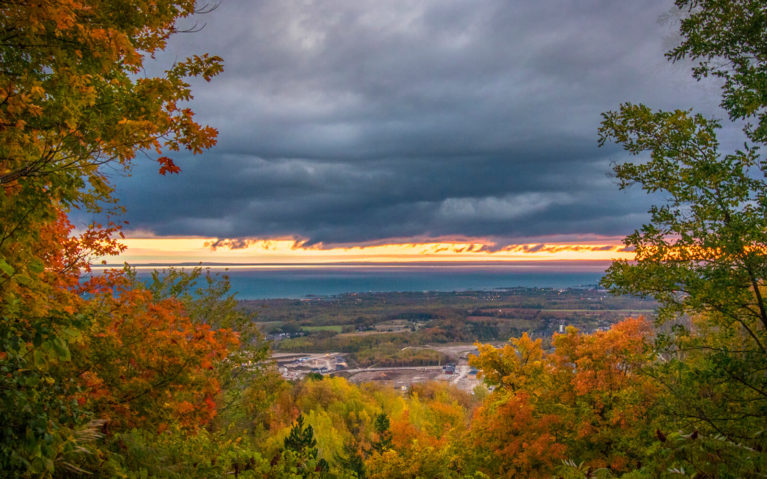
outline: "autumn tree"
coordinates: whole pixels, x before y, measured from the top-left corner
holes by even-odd
[[[138,426],[149,429],[162,430],[175,423],[192,431],[209,424],[218,413],[223,403],[232,401],[258,370],[258,363],[265,358],[266,351],[260,343],[243,344],[243,337],[236,328],[247,316],[233,309],[230,296],[225,296],[229,284],[224,280],[216,281],[209,275],[205,276],[207,288],[195,288],[196,280],[200,279],[201,270],[196,268],[189,272],[174,269],[164,275],[154,274],[154,281],[147,287],[129,276],[116,278],[114,290],[93,297],[87,307],[91,318],[88,333],[73,356],[79,378],[85,386],[79,398],[101,417],[110,421],[111,427]],[[211,309],[221,316],[213,318],[206,313]],[[224,388],[228,394],[226,398],[219,396]]]
[[[10,475],[21,474],[37,475],[51,473],[55,468],[73,464],[71,456],[81,449],[79,429],[95,419],[74,400],[80,386],[71,368],[71,350],[78,347],[86,337],[91,318],[85,312],[88,295],[109,290],[109,277],[81,278],[80,272],[88,267],[88,255],[94,252],[106,254],[113,252],[116,246],[106,238],[108,231],[90,230],[80,235],[72,234],[73,227],[62,212],[58,212],[55,220],[41,225],[37,232],[36,254],[40,257],[25,269],[17,270],[6,263],[3,269],[5,276],[0,280],[5,296],[0,304],[0,422],[0,468]],[[26,248],[30,245],[20,244],[17,248]]]
[[[198,76],[208,80],[221,71],[221,59],[203,54],[179,61],[157,76],[147,76],[145,68],[179,28],[177,23],[195,13],[195,0],[173,0],[125,2],[86,0],[0,3],[0,229],[0,424],[0,468],[8,475],[42,476],[69,468],[78,470],[69,452],[80,451],[77,430],[94,417],[74,400],[81,386],[71,374],[71,350],[89,340],[96,316],[90,313],[91,299],[115,290],[111,275],[87,279],[90,258],[118,252],[117,224],[91,225],[75,235],[67,217],[73,208],[119,212],[103,166],[108,163],[128,168],[139,152],[157,157],[161,174],[178,172],[178,168],[164,152],[185,149],[198,154],[215,143],[216,130],[198,123],[185,103],[192,98],[188,78]]]
[[[265,412],[253,407],[257,389],[265,387],[270,375],[274,374],[266,360],[269,353],[269,348],[257,326],[254,315],[239,308],[227,274],[216,272],[198,266],[191,268],[171,268],[149,272],[149,278],[140,278],[136,270],[126,266],[126,272],[130,289],[147,290],[155,303],[177,302],[193,328],[215,331],[235,331],[237,335],[236,347],[229,349],[225,361],[214,362],[215,368],[210,374],[219,382],[225,396],[221,400],[220,408],[226,409],[227,415],[224,420],[233,421],[247,409],[252,416]]]
[[[767,376],[763,370],[767,357],[767,305],[764,286],[767,273],[767,163],[760,147],[767,139],[767,12],[762,1],[677,0],[676,4],[682,11],[682,43],[667,54],[671,60],[691,59],[697,61],[692,74],[699,79],[712,75],[722,80],[722,106],[733,120],[746,120],[744,131],[747,141],[740,150],[723,152],[716,137],[723,123],[688,110],[655,111],[646,106],[626,103],[618,110],[605,113],[600,130],[600,144],[616,142],[639,159],[614,166],[621,189],[635,184],[663,201],[650,209],[650,221],[625,239],[625,244],[636,251],[636,262],[618,261],[611,266],[603,283],[615,293],[651,296],[660,301],[659,323],[668,325],[657,344],[659,359],[653,373],[670,395],[662,443],[668,445],[668,431],[682,430],[678,439],[689,444],[673,446],[674,453],[663,466],[687,472],[724,477],[741,477],[765,472],[767,463],[764,427],[767,416]]]
[[[197,76],[209,79],[221,71],[221,59],[213,56],[197,56],[178,62],[159,76],[147,77],[144,68],[165,45],[168,39],[177,29],[176,22],[195,13],[195,0],[132,2],[129,16],[121,2],[74,1],[4,2],[0,6],[0,55],[3,67],[0,73],[0,215],[0,264],[5,264],[4,294],[12,293],[16,275],[21,278],[40,261],[35,247],[41,223],[54,221],[59,210],[66,211],[72,207],[96,210],[113,201],[108,180],[102,165],[113,162],[127,168],[139,151],[149,152],[178,151],[181,147],[198,154],[215,143],[216,130],[195,123],[192,111],[182,104],[192,97],[187,78]],[[167,156],[160,156],[160,174],[178,172],[178,167]]]
[[[641,319],[628,319],[606,331],[583,335],[571,326],[565,334],[555,334],[552,340],[553,351],[548,352],[543,349],[541,339],[534,340],[526,335],[513,339],[501,349],[486,344],[479,347],[479,355],[470,357],[470,363],[479,369],[484,381],[495,389],[475,415],[471,427],[472,464],[484,473],[500,477],[551,477],[564,460],[618,474],[639,468],[645,458],[645,449],[654,434],[651,428],[656,391],[652,381],[641,374],[653,353],[649,350],[651,331],[648,323]]]

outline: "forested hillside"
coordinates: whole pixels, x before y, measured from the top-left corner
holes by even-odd
[[[637,317],[589,334],[571,327],[544,340],[523,334],[499,348],[482,344],[470,361],[485,382],[471,394],[438,384],[415,385],[407,391],[313,375],[301,381],[284,381],[269,361],[269,349],[252,317],[238,308],[225,278],[194,271],[158,274],[146,284],[129,269],[91,274],[91,259],[120,252],[120,206],[106,173],[151,158],[161,175],[182,173],[171,157],[182,148],[199,154],[216,143],[216,129],[197,123],[188,105],[193,77],[211,80],[223,70],[221,58],[201,54],[177,61],[153,77],[146,68],[196,8],[195,0],[57,0],[34,2],[0,1],[0,470],[3,477],[125,477],[129,478],[296,477],[442,478],[485,477],[760,477],[767,474],[767,306],[764,299],[767,270],[767,161],[759,148],[767,141],[767,7],[763,1],[676,0],[682,14],[681,43],[668,54],[670,61],[693,60],[695,78],[714,77],[720,81],[722,106],[747,140],[741,151],[722,152],[716,136],[723,123],[685,110],[659,111],[629,102],[603,116],[600,143],[617,143],[639,159],[614,167],[620,188],[636,185],[659,199],[648,222],[624,241],[636,252],[636,262],[614,262],[603,283],[610,291],[654,299],[661,306],[654,321]],[[114,221],[75,229],[71,221],[74,211],[98,212]]]

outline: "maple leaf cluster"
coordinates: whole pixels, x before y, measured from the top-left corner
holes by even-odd
[[[92,259],[122,252],[120,225],[116,220],[74,228],[68,219],[72,209],[82,209],[114,218],[120,211],[103,167],[109,163],[129,168],[137,153],[188,150],[197,154],[215,144],[216,129],[196,123],[192,110],[183,104],[192,98],[188,79],[197,76],[209,80],[222,70],[220,58],[202,54],[182,61],[153,78],[137,74],[162,49],[181,21],[195,13],[195,0],[133,1],[55,0],[38,2],[11,1],[0,4],[0,276],[0,467],[8,477],[74,472],[88,451],[84,432],[97,420],[105,432],[139,426],[157,430],[172,424],[196,430],[212,421],[219,407],[219,364],[240,347],[237,332],[192,320],[189,305],[172,298],[158,298],[120,271],[92,272]],[[161,174],[181,171],[168,156],[160,156]]]

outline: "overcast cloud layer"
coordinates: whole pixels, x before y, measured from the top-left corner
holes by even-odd
[[[114,178],[132,228],[162,235],[193,235],[227,237],[296,237],[327,244],[446,237],[489,237],[508,244],[548,235],[580,239],[603,235],[624,235],[640,225],[650,202],[641,191],[619,192],[609,174],[611,162],[626,158],[617,147],[596,148],[600,112],[617,107],[622,101],[643,102],[658,108],[695,108],[724,118],[716,108],[718,92],[714,85],[699,85],[689,78],[689,65],[667,63],[662,54],[674,43],[676,23],[658,21],[671,10],[672,1],[604,1],[352,0],[346,1],[224,0],[216,11],[200,19],[207,24],[202,32],[177,36],[162,61],[180,59],[190,53],[207,51],[225,58],[225,72],[210,83],[196,83],[194,107],[199,119],[220,129],[219,146],[199,157],[177,156],[184,173],[173,177],[158,177],[156,163],[141,161],[130,178]]]

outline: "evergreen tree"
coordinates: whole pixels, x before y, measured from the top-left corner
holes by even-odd
[[[298,463],[298,470],[304,477],[308,477],[312,472],[324,473],[328,471],[329,465],[324,458],[318,459],[318,453],[317,444],[312,426],[308,424],[304,428],[304,419],[300,414],[283,443],[284,450],[292,452]]]
[[[388,416],[383,412],[382,412],[376,416],[374,423],[375,432],[378,434],[378,440],[373,443],[373,448],[376,452],[381,453],[388,449],[391,449],[392,445],[392,435],[390,429],[390,421]]]

